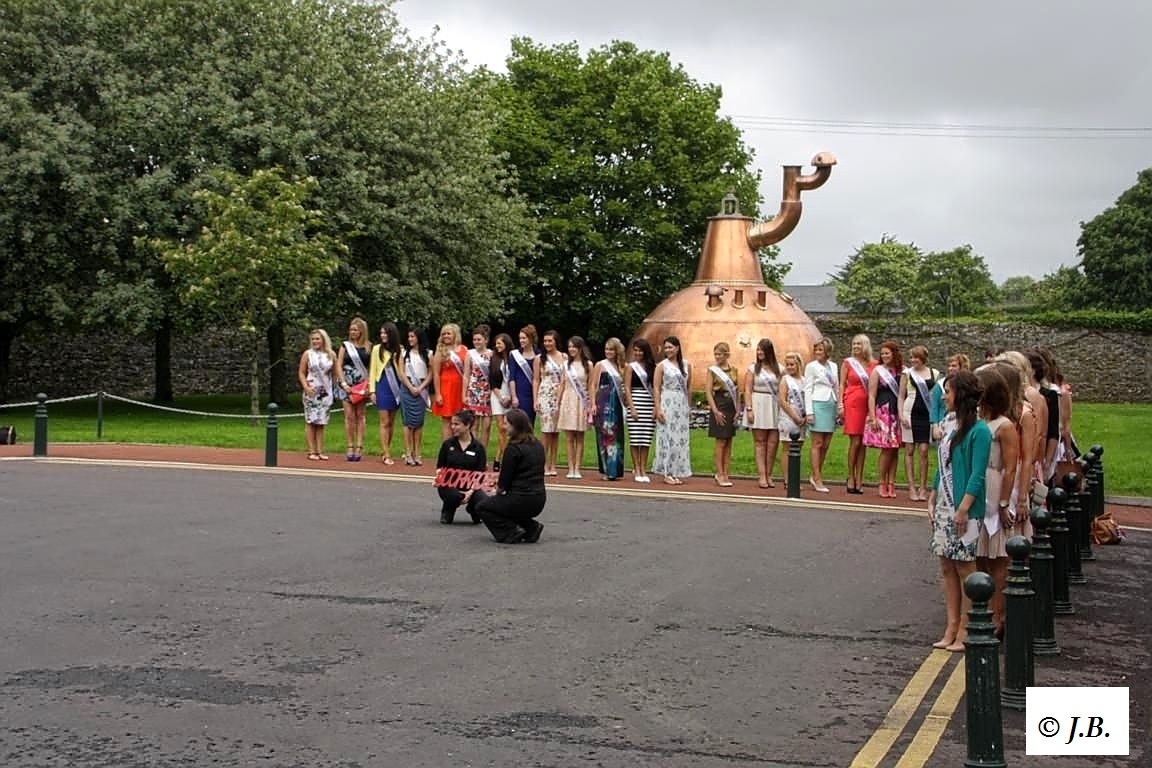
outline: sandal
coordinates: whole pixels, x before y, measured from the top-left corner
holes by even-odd
[[[325,454],[321,453],[317,455],[320,461],[327,461],[329,460],[329,456]]]
[[[394,460],[390,456],[386,456],[382,458],[382,462],[384,465],[391,466],[395,464]]]
[[[307,460],[318,461],[319,459],[319,454],[311,453],[310,452],[307,456]]]

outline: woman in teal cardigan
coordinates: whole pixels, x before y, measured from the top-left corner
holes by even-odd
[[[985,509],[985,479],[993,437],[986,424],[977,418],[982,389],[977,377],[969,371],[958,371],[945,380],[945,404],[956,416],[956,428],[940,441],[938,467],[929,504],[933,532],[931,549],[940,559],[947,615],[947,625],[942,639],[932,645],[954,652],[963,651],[966,634],[967,599],[963,592],[963,580],[976,569],[975,557],[978,534],[977,520],[982,519]]]

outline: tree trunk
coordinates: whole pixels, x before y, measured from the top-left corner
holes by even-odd
[[[260,359],[257,336],[254,332],[247,346],[250,351],[250,412],[253,417],[252,422],[254,426],[259,424],[260,406]]]
[[[287,396],[288,369],[284,354],[285,344],[285,332],[283,322],[276,321],[267,330],[266,337],[269,360],[269,384],[268,389],[270,402],[274,402],[281,406],[285,403]]]
[[[15,323],[5,322],[0,324],[0,403],[7,402],[11,372],[10,361],[13,343],[18,333],[18,327]]]
[[[174,398],[171,369],[173,324],[170,318],[164,318],[154,333],[154,403],[172,403]]]

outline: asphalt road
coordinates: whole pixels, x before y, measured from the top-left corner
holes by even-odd
[[[0,463],[0,764],[7,766],[201,766],[629,766],[848,766],[926,657],[942,626],[936,564],[927,551],[924,518],[865,512],[568,492],[552,493],[539,545],[498,546],[482,527],[438,525],[436,496],[430,486],[363,476],[333,478],[262,472],[81,466],[27,461]],[[1128,676],[1144,685],[1132,717],[1148,719],[1148,611],[1118,598],[1113,605],[1095,598],[1075,650],[1092,655],[1091,638],[1107,635]],[[1103,563],[1125,576],[1124,593],[1142,596],[1149,588],[1149,540],[1131,541],[1121,553],[1142,568]],[[962,706],[928,765],[958,765],[963,757]],[[1112,675],[1064,658],[1090,682]],[[1148,730],[1134,724],[1134,744],[1146,746]],[[1103,760],[1061,765],[1139,765]]]

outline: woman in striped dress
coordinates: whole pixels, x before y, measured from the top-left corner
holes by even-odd
[[[655,430],[654,403],[651,390],[655,368],[653,351],[649,342],[641,337],[631,343],[632,360],[624,370],[624,393],[629,447],[634,469],[634,482],[649,483],[650,479],[646,472],[650,448]]]

